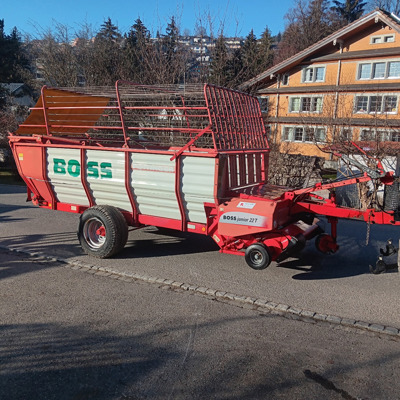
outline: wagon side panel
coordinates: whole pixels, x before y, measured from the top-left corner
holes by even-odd
[[[151,216],[180,220],[181,216],[178,202],[176,198],[175,187],[175,163],[170,161],[170,155],[146,153],[131,153],[131,184],[139,213]]]
[[[49,181],[56,196],[58,202],[84,206],[89,206],[89,201],[86,193],[81,181],[81,177],[80,148],[63,148],[59,147],[55,148],[47,147],[47,173]]]
[[[124,211],[133,212],[125,184],[125,153],[121,151],[108,151],[86,150],[86,174],[89,190],[95,204],[111,205]]]
[[[204,208],[204,202],[214,203],[215,167],[216,159],[207,157],[194,157],[187,156],[182,157],[181,170],[181,192],[187,221],[202,223],[207,223]]]

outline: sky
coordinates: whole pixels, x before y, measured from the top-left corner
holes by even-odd
[[[79,31],[82,26],[88,24],[97,32],[101,25],[109,16],[122,33],[128,32],[138,16],[154,36],[158,30],[163,34],[171,16],[175,16],[182,35],[185,33],[194,34],[196,25],[200,21],[204,21],[201,25],[205,26],[209,33],[208,15],[212,17],[212,34],[217,35],[222,25],[224,35],[246,37],[252,28],[256,36],[260,36],[267,26],[273,35],[283,32],[285,25],[284,16],[293,5],[294,0],[162,0],[42,0],[38,1],[26,0],[20,0],[15,3],[9,0],[0,0],[0,19],[4,19],[6,34],[10,33],[15,26],[22,35],[29,35],[34,38],[40,37],[44,32],[55,27],[57,23],[69,27],[71,32]]]

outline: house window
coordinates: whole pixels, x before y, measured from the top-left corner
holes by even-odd
[[[316,66],[314,67],[307,67],[303,69],[302,80],[303,83],[317,82],[321,82],[325,81],[325,66]]]
[[[394,61],[388,63],[388,75],[387,73],[388,78],[399,78],[400,76],[400,61]]]
[[[360,64],[359,69],[359,75],[358,79],[370,79],[371,73],[371,64]]]
[[[396,142],[400,142],[400,132],[398,131],[392,131],[391,134],[390,140]]]
[[[301,127],[296,127],[294,133],[294,141],[303,141],[303,128]]]
[[[383,141],[390,141],[399,142],[400,140],[400,132],[396,131],[386,130],[366,129],[362,129],[360,133],[360,140],[363,141],[372,141],[376,140]]]
[[[315,142],[313,141],[321,142],[325,141],[326,135],[325,128],[317,127],[318,128],[311,127],[307,127],[298,126],[294,127],[283,127],[282,136],[282,141],[290,141],[310,143]]]
[[[390,43],[394,42],[394,38],[395,39],[393,34],[389,35],[373,36],[372,35],[370,42],[372,44]]]
[[[286,73],[282,75],[281,78],[281,85],[286,86],[289,84],[289,74],[286,74]]]
[[[282,141],[289,141],[291,140],[291,136],[292,134],[293,128],[289,127],[285,127],[283,128],[282,137]]]
[[[289,112],[318,112],[318,113],[322,111],[323,97],[316,97],[291,97],[289,103]]]
[[[368,141],[375,140],[376,136],[376,132],[374,130],[366,129],[362,129],[360,133],[360,140],[363,141]]]
[[[396,114],[397,110],[398,97],[394,95],[385,95],[383,96],[379,95],[356,95],[355,98],[355,105],[354,107],[355,113],[389,113]]]
[[[352,132],[351,128],[347,128],[343,127],[344,128],[341,128],[339,136],[339,140],[347,141],[351,141],[352,139]]]
[[[387,62],[361,63],[359,64],[358,69],[357,80],[369,79],[383,79],[400,78],[400,61],[385,61]]]
[[[390,113],[395,113],[397,109],[397,96],[384,96],[383,111],[383,112]]]
[[[260,103],[261,112],[263,113],[267,113],[268,111],[269,101],[268,97],[258,97],[259,105]]]
[[[386,64],[387,63],[381,62],[377,63],[374,63],[373,65],[373,69],[372,78],[375,79],[381,79],[385,78],[385,74]]]
[[[300,97],[292,97],[291,99],[290,97],[289,107],[289,111],[292,112],[299,112],[300,110]]]
[[[378,113],[382,111],[382,96],[370,96],[370,99],[369,112],[374,113]]]

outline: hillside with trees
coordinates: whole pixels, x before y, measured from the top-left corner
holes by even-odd
[[[152,38],[149,29],[140,18],[135,19],[127,32],[122,32],[111,18],[107,18],[96,32],[90,25],[84,23],[76,30],[56,22],[36,38],[22,38],[16,26],[7,33],[5,21],[0,19],[0,109],[1,133],[5,136],[8,130],[13,130],[25,111],[11,106],[4,83],[22,83],[35,101],[42,85],[67,87],[112,85],[119,79],[148,84],[177,84],[207,82],[234,88],[276,64],[320,40],[342,26],[354,20],[374,6],[384,7],[389,11],[398,11],[400,1],[390,0],[374,0],[368,3],[358,0],[294,0],[292,8],[287,11],[284,31],[273,36],[268,26],[268,17],[263,32],[258,38],[252,29],[245,37],[229,38],[224,34],[223,24],[217,29],[206,22],[212,20],[212,15],[198,22],[194,28],[195,37],[182,33],[175,17],[170,18],[164,31],[160,31]]]

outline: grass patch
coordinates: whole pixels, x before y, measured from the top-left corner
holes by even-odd
[[[22,179],[18,173],[18,172],[10,170],[1,170],[0,168],[0,184],[15,185],[21,185],[21,186],[25,185],[25,183]]]

